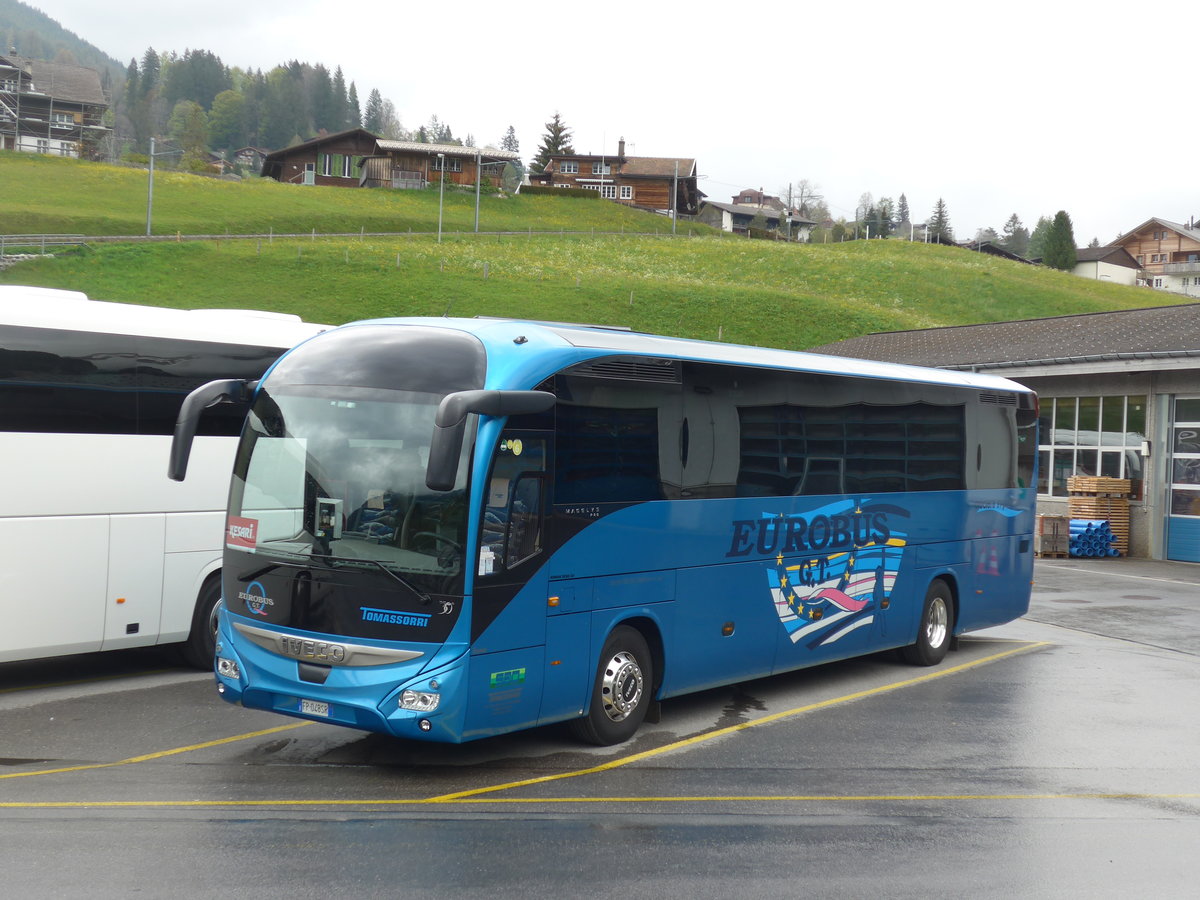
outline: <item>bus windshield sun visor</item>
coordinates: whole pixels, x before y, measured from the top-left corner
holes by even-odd
[[[248,403],[257,384],[243,379],[219,379],[204,384],[192,391],[183,401],[175,425],[171,447],[168,474],[171,480],[182,482],[185,477],[192,444],[203,411],[220,403]]]
[[[466,416],[471,413],[497,417],[544,412],[554,405],[557,398],[553,393],[541,391],[491,390],[469,390],[451,393],[443,398],[437,411],[426,476],[426,487],[437,492],[453,490],[458,462],[465,430]]]

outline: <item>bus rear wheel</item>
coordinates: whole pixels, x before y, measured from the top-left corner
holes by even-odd
[[[931,583],[926,593],[916,642],[902,649],[902,655],[907,662],[914,665],[931,666],[939,664],[945,657],[950,645],[953,627],[953,597],[949,586],[940,578]]]
[[[180,647],[181,656],[187,664],[199,669],[212,669],[214,665],[215,641],[221,597],[221,580],[218,574],[209,577],[202,586],[198,596],[188,639]]]
[[[632,737],[644,719],[652,698],[653,686],[653,664],[647,644],[640,632],[628,626],[618,626],[609,636],[604,645],[594,682],[589,707],[586,716],[569,723],[576,737],[586,742],[604,746],[620,743]]]

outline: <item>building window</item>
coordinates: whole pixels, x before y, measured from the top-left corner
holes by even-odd
[[[342,159],[342,171],[341,173],[342,177],[352,177],[353,174],[352,169],[353,158],[350,156],[344,156]]]
[[[332,176],[332,155],[328,154],[321,154],[319,159],[320,167],[320,174],[323,176]]]
[[[565,160],[559,163],[559,170],[561,174],[578,174],[579,170],[579,165],[578,161],[565,161]]]
[[[612,185],[603,185],[599,188],[602,197],[606,199],[616,199],[616,186]]]
[[[441,171],[444,164],[445,171],[452,172],[462,172],[462,160],[458,158],[444,158],[432,157],[432,169],[435,171]]]
[[[50,153],[50,142],[46,139],[37,139],[36,144],[36,152],[46,154]]]
[[[611,174],[611,164],[600,162],[592,162],[592,175],[606,175]]]
[[[1160,277],[1156,277],[1154,280],[1154,288],[1163,288],[1163,279]]]
[[[633,200],[633,187],[630,185],[622,185],[620,188],[620,200]]]
[[[1137,262],[1139,265],[1144,265],[1144,255],[1139,254],[1137,257]]]
[[[1171,515],[1200,517],[1200,399],[1178,398],[1174,404],[1174,421],[1172,431],[1171,486]]]
[[[1078,475],[1131,479],[1132,498],[1141,500],[1144,462],[1141,448],[1146,438],[1146,395],[1129,396],[1097,396],[1042,398],[1040,406],[1039,437],[1039,494],[1057,497],[1067,497],[1067,477]]]

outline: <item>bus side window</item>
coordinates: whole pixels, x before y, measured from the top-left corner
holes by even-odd
[[[529,436],[519,437],[507,431],[501,440],[488,484],[481,533],[480,575],[497,574],[510,569],[540,552],[543,545],[543,514],[546,478],[546,445],[544,439]]]
[[[545,476],[541,473],[523,473],[515,479],[511,487],[507,532],[504,544],[506,565],[510,568],[538,553],[542,545],[542,501]]]

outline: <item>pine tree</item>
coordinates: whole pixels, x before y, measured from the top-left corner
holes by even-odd
[[[383,130],[382,114],[383,110],[383,101],[379,90],[372,88],[365,109],[363,119],[363,127],[372,134],[381,135]]]
[[[1028,244],[1028,258],[1033,260],[1044,259],[1047,243],[1052,225],[1052,219],[1043,216],[1038,219],[1037,224],[1030,237]]]
[[[1023,225],[1015,211],[1006,222],[1002,229],[1003,235],[1001,242],[1002,246],[1010,252],[1024,257],[1029,252],[1030,236],[1028,230]]]
[[[1055,215],[1047,238],[1043,256],[1044,264],[1055,269],[1070,271],[1074,269],[1077,259],[1076,247],[1072,224],[1069,215],[1060,209]]]
[[[352,80],[349,87],[348,96],[346,128],[352,129],[361,127],[362,117],[356,86]]]
[[[519,142],[515,133],[514,127],[510,125],[501,140],[500,145],[501,149],[512,152],[519,152]]]
[[[898,223],[905,224],[911,222],[909,206],[906,196],[903,192],[899,198],[896,218]]]
[[[336,126],[336,131],[346,130],[349,126],[349,103],[346,90],[346,85],[342,69],[339,65],[335,71],[333,78],[333,88],[334,100],[337,109]]]
[[[555,112],[551,121],[545,124],[546,132],[542,138],[542,142],[531,165],[531,171],[536,174],[543,173],[552,155],[570,155],[576,153],[571,143],[572,132],[562,121],[559,113]]]
[[[933,213],[927,227],[927,233],[930,238],[936,238],[942,241],[953,241],[953,233],[950,223],[945,201],[939,197],[935,205]]]

